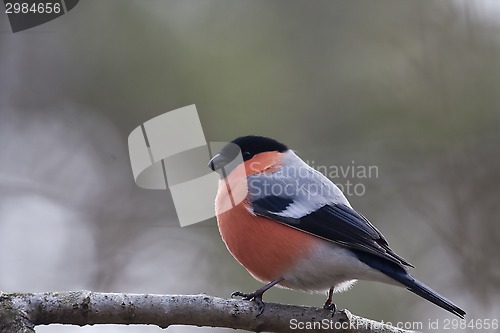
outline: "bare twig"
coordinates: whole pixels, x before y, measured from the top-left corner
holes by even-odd
[[[337,312],[332,317],[330,311],[318,308],[267,303],[264,313],[256,318],[258,311],[253,302],[231,299],[225,299],[204,295],[160,295],[112,293],[101,293],[86,291],[71,292],[25,293],[0,293],[0,332],[32,333],[36,325],[56,324],[86,325],[103,324],[149,324],[165,328],[171,325],[187,325],[231,328],[252,331],[287,332],[304,330],[308,324],[308,332],[330,331],[339,332],[394,332],[405,333],[410,332],[354,315],[346,310]]]

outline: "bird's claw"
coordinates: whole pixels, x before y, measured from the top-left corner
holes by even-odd
[[[250,300],[251,298],[251,294],[245,293],[238,291],[236,291],[231,294],[231,298],[238,297],[243,297],[243,300]]]
[[[265,303],[262,300],[262,293],[252,292],[254,293],[245,293],[238,291],[236,291],[231,294],[231,298],[238,297],[242,297],[243,300],[252,301],[253,301],[257,304],[258,308],[258,312],[257,317],[261,315],[263,312],[265,307]]]
[[[335,303],[325,303],[323,307],[326,310],[332,311],[332,316],[334,315],[336,311],[336,307]]]

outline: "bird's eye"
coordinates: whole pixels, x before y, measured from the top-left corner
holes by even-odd
[[[251,153],[247,151],[243,151],[245,152],[242,152],[243,158],[246,159],[250,157],[251,155]]]

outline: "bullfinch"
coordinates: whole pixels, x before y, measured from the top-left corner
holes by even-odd
[[[346,290],[357,280],[377,281],[403,287],[461,318],[466,312],[407,273],[407,267],[413,267],[410,263],[393,251],[384,237],[364,216],[354,210],[340,189],[325,176],[308,165],[284,144],[269,138],[257,136],[245,136],[237,138],[223,147],[209,162],[209,168],[222,174],[215,202],[215,208],[219,231],[224,242],[231,254],[254,277],[267,285],[251,293],[234,292],[231,296],[240,296],[247,300],[254,300],[259,307],[259,315],[264,309],[263,294],[274,285],[286,288],[311,292],[329,291],[324,307],[335,312],[335,306],[332,302],[333,293]],[[239,155],[240,163],[234,163]]]

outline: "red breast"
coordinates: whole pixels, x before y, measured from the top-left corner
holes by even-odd
[[[248,200],[244,200],[228,210],[220,209],[226,206],[231,197],[238,197],[239,191],[246,191],[246,176],[243,172],[243,167],[247,175],[265,172],[271,172],[280,167],[283,153],[275,152],[265,152],[257,155],[240,165],[227,176],[225,180],[221,180],[216,199],[216,211],[219,230],[223,240],[231,254],[256,278],[264,282],[272,281],[283,274],[300,259],[308,256],[317,238],[313,236],[271,220],[267,218],[254,215],[249,206]],[[225,184],[231,184],[230,188]],[[282,283],[286,287],[286,282]]]

